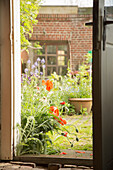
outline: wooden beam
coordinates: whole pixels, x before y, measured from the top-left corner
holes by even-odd
[[[12,118],[11,114],[12,110],[11,105],[11,67],[11,43],[10,36],[11,30],[10,5],[10,0],[0,0],[0,13],[1,21],[0,25],[1,29],[0,35],[1,47],[1,159],[4,160],[12,159],[13,158],[12,147],[12,140],[13,142],[12,133]]]
[[[18,141],[17,135],[18,135],[16,128],[16,123],[20,122],[21,110],[21,68],[20,47],[20,5],[19,7],[20,0],[0,0],[0,46],[1,72],[0,80],[1,82],[1,89],[0,87],[1,93],[1,144],[1,152],[0,159],[3,160],[12,160],[13,158],[14,151],[16,144]]]

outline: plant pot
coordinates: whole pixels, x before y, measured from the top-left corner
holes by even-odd
[[[75,109],[76,113],[80,113],[80,110],[84,108],[87,108],[87,113],[90,113],[91,112],[92,104],[92,98],[69,98],[70,105],[71,104],[75,106]]]

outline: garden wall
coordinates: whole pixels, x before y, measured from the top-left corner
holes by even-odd
[[[38,23],[34,28],[34,32],[30,40],[47,41],[67,41],[69,45],[69,56],[71,64],[71,68],[72,70],[76,70],[77,69],[79,64],[83,61],[83,56],[88,53],[87,52],[92,50],[92,27],[90,26],[85,26],[85,23],[88,22],[92,21],[92,9],[90,8],[78,8],[77,6],[73,7],[74,6],[66,7],[64,6],[60,7],[46,6],[42,6],[40,10],[39,14],[37,18],[38,19]]]

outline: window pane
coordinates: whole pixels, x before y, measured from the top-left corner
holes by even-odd
[[[58,48],[58,54],[63,55],[67,54],[67,45],[59,45]]]
[[[47,67],[47,76],[51,75],[53,72],[56,72],[56,67]]]
[[[67,57],[65,56],[58,56],[58,65],[67,65]]]
[[[56,46],[50,45],[48,45],[47,48],[47,53],[50,54],[56,54]]]
[[[47,64],[50,65],[56,65],[57,60],[56,62],[56,56],[48,56],[47,59]]]
[[[58,68],[58,75],[66,75],[67,71],[67,67],[61,67],[63,66],[59,67]]]

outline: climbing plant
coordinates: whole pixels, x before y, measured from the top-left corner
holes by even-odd
[[[37,16],[39,12],[39,8],[40,8],[39,4],[41,4],[41,0],[20,0],[20,28],[21,44],[21,48],[24,49],[22,48],[27,48],[30,44],[29,40],[28,39],[29,36],[30,38],[33,32],[33,25],[37,24],[38,20],[37,21]]]

